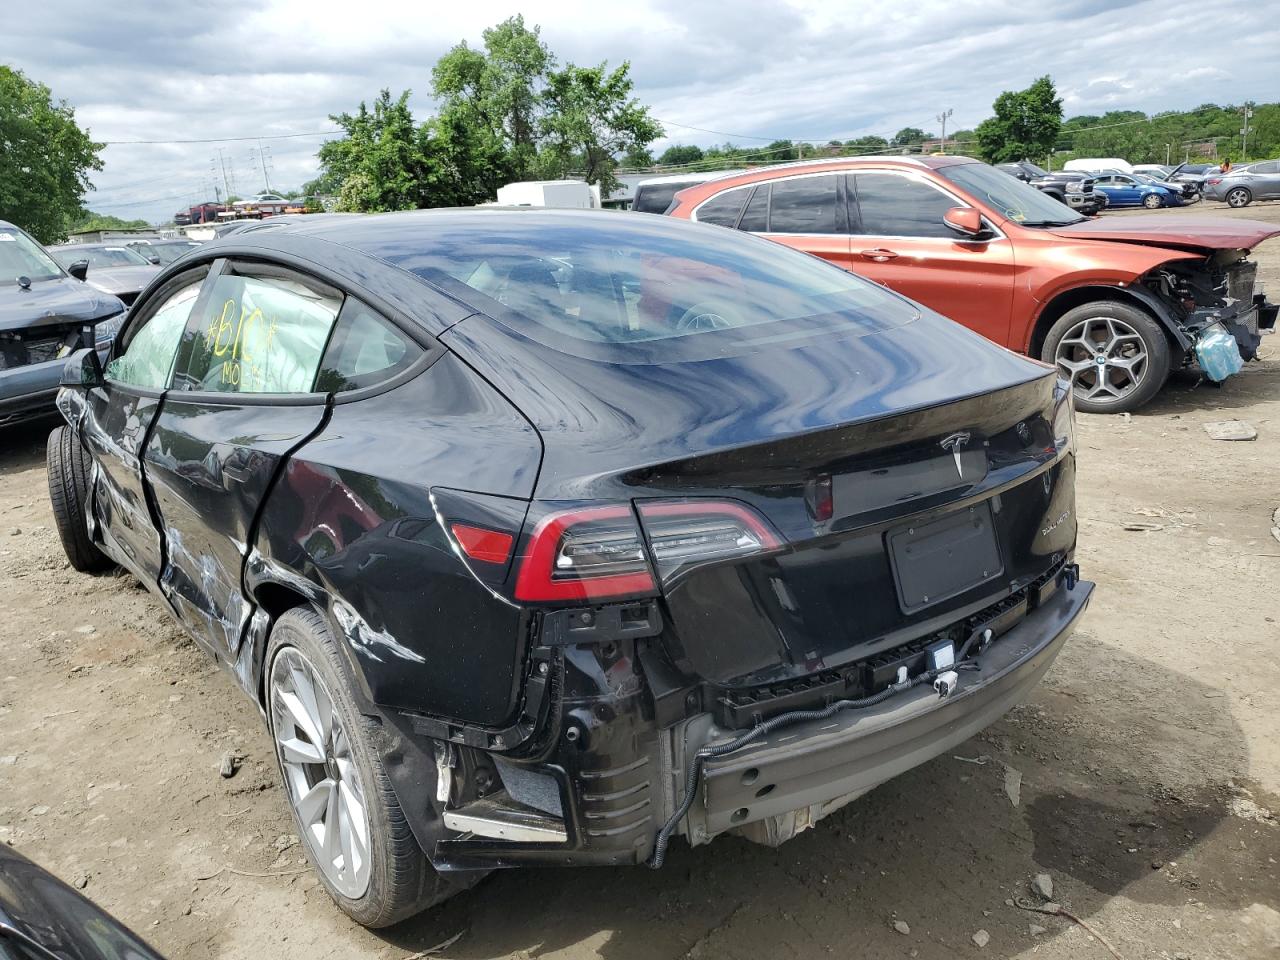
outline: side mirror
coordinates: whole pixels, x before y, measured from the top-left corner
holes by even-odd
[[[954,207],[947,210],[943,216],[943,221],[947,226],[970,239],[979,239],[986,235],[987,231],[983,224],[981,214],[976,209],[969,207]]]
[[[76,279],[83,281],[86,279],[89,266],[89,260],[80,260],[72,263],[67,269],[69,274]]]
[[[75,389],[89,389],[103,386],[105,382],[103,370],[96,348],[80,348],[69,357],[63,371],[60,382],[60,386]]]
[[[147,256],[149,262],[154,265],[160,265],[161,261],[158,255],[151,254]]]

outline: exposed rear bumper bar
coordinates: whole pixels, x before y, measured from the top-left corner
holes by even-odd
[[[687,834],[697,844],[717,834],[795,810],[805,810],[804,827],[864,792],[954,747],[985,728],[1028,695],[1044,676],[1088,604],[1094,585],[1081,580],[1072,590],[1060,589],[980,656],[981,670],[962,672],[955,692],[944,700],[928,687],[919,687],[869,709],[843,711],[829,720],[783,728],[727,756],[706,762],[700,799],[688,815]],[[686,756],[706,742],[685,742]]]

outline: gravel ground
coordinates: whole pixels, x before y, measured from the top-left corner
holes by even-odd
[[[1080,417],[1079,562],[1099,588],[1082,627],[1032,699],[965,746],[890,782],[777,851],[729,838],[694,851],[678,844],[664,869],[531,870],[500,873],[444,906],[387,932],[365,932],[336,911],[303,867],[257,710],[184,638],[145,591],[124,576],[85,577],[68,570],[57,542],[44,483],[44,424],[0,432],[0,837],[89,893],[173,958],[404,958],[459,936],[435,956],[458,958],[848,957],[992,957],[1091,958],[1140,958],[1262,958],[1280,951],[1280,727],[1277,719],[1280,545],[1270,531],[1280,500],[1272,472],[1280,461],[1280,360],[1266,358],[1220,389],[1176,378],[1153,404],[1131,418]],[[1054,898],[1083,922],[1028,913],[1014,905],[1040,872],[1052,878]],[[1247,419],[1259,432],[1251,444],[1211,441],[1200,424],[1230,418]],[[1240,212],[1202,204],[1185,213],[1280,220],[1280,205],[1256,205]],[[1264,276],[1280,295],[1280,238],[1258,249]],[[234,779],[218,776],[219,759],[231,749],[248,757]]]

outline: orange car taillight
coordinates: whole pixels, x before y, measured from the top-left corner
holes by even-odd
[[[562,511],[542,518],[537,524],[527,545],[515,586],[516,599],[528,601],[566,601],[628,598],[654,593],[655,587],[640,531],[631,508],[621,504]]]
[[[641,501],[637,504],[656,570],[661,581],[665,584],[692,567],[705,563],[749,556],[782,546],[782,540],[763,518],[748,506],[734,501],[696,500],[684,501]]]

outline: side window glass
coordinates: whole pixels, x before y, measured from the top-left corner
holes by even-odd
[[[747,187],[738,187],[714,196],[699,207],[696,214],[697,221],[732,227],[736,224],[740,212],[751,188]]]
[[[181,338],[174,384],[176,389],[229,393],[280,394],[313,392],[313,385],[342,300],[338,294],[325,293],[294,279],[227,274],[216,277],[204,306],[190,317]]]
[[[861,224],[860,233],[881,236],[934,237],[954,239],[956,235],[943,222],[943,213],[957,205],[955,200],[929,185],[895,174],[861,173],[856,175],[855,182]]]
[[[776,181],[772,184],[769,229],[773,233],[828,234],[837,232],[837,208],[839,197],[836,176],[830,175]]]
[[[167,297],[158,309],[138,327],[130,330],[124,352],[107,364],[104,373],[106,380],[121,384],[154,389],[165,389],[169,383],[179,342],[200,289],[203,277],[177,290]]]
[[[424,349],[362,303],[348,297],[338,318],[336,328],[322,359],[315,389],[321,392],[340,393],[363,388],[391,378],[414,364],[424,353]]]
[[[761,183],[756,187],[755,191],[747,205],[739,225],[740,230],[752,232],[766,232],[768,228],[768,210],[771,185],[767,183]]]

